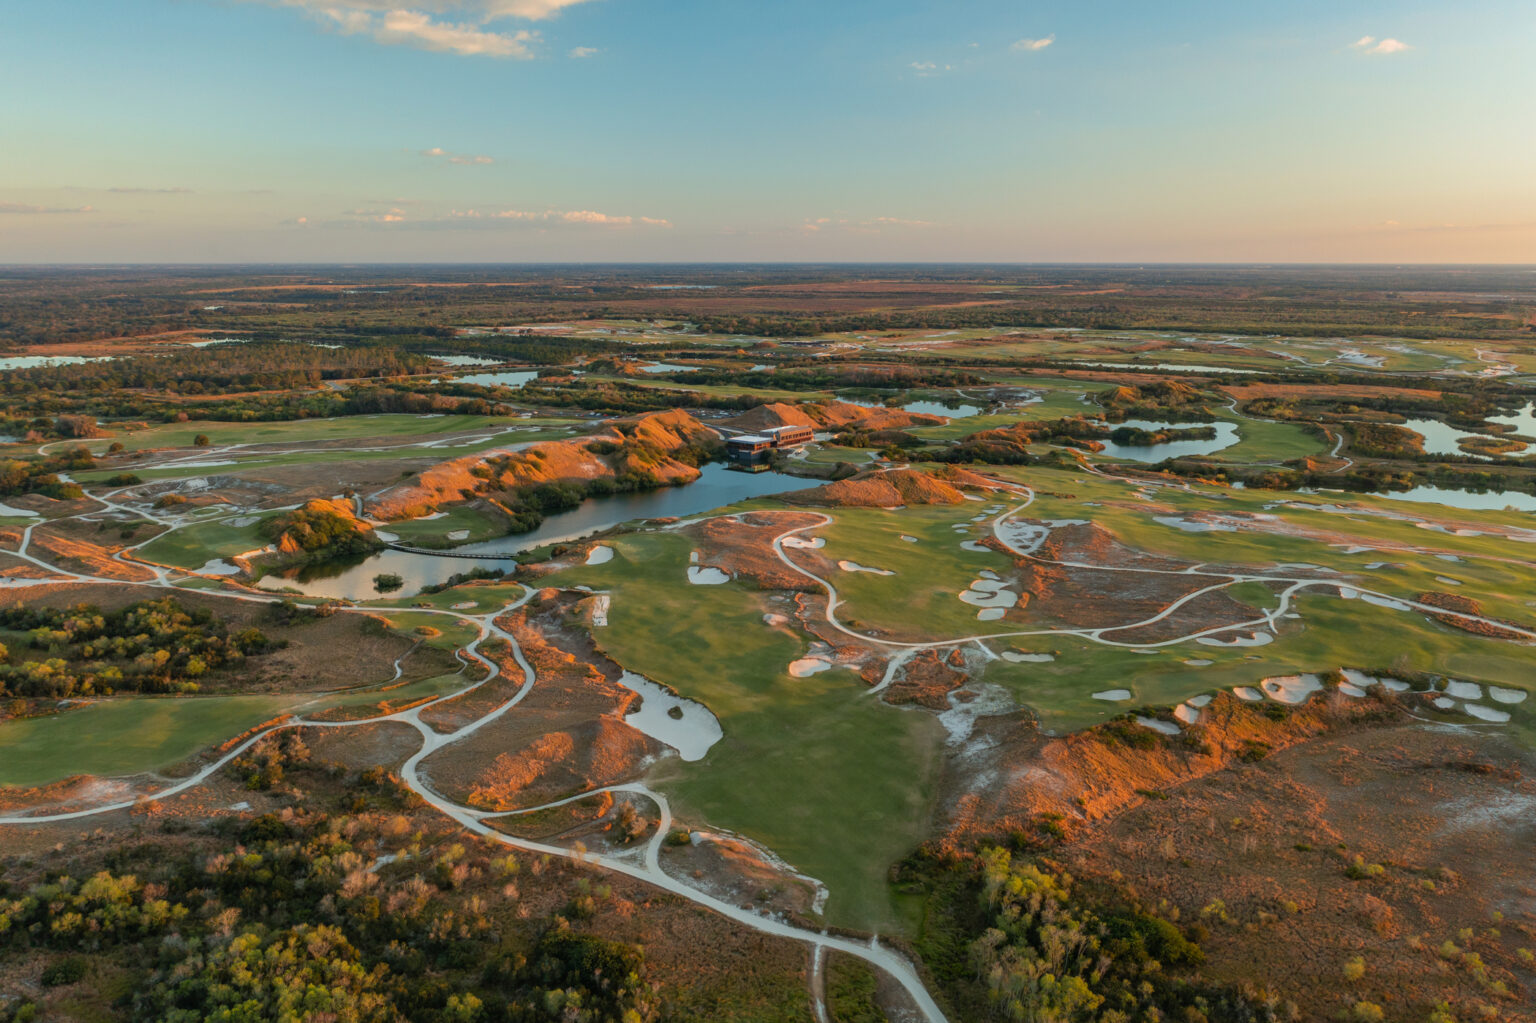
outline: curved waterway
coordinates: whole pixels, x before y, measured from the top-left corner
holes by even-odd
[[[719,465],[706,465],[699,480],[684,486],[589,499],[570,511],[548,515],[537,530],[453,548],[454,557],[386,550],[352,563],[330,563],[262,577],[258,585],[267,590],[295,589],[307,595],[366,601],[382,596],[408,596],[477,567],[511,571],[516,563],[490,555],[513,554],[547,544],[579,539],[631,520],[695,515],[748,499],[814,487],[822,482],[771,471],[756,473],[735,472]],[[405,585],[389,594],[379,594],[374,585],[374,576],[381,574],[399,575]]]

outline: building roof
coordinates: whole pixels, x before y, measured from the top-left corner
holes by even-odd
[[[728,439],[727,443],[771,443],[771,438],[759,435],[743,435],[734,437]]]

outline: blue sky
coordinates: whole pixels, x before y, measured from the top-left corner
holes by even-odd
[[[54,0],[10,6],[0,44],[0,261],[537,260],[1199,260],[1536,261],[1536,4],[1493,0],[1471,5],[1440,2],[1022,2],[557,0]]]

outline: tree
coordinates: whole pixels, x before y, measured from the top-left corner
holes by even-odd
[[[211,445],[211,439],[205,434],[199,433],[194,438],[193,442],[196,447],[207,447]]]

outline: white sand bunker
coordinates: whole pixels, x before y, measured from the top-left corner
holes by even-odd
[[[1269,645],[1275,638],[1270,632],[1253,632],[1246,636],[1238,635],[1229,640],[1222,639],[1212,636],[1203,636],[1198,638],[1197,642],[1204,645],[1226,647],[1255,647]]]
[[[784,539],[783,546],[798,549],[819,549],[825,546],[825,538],[821,537],[808,538],[797,536],[791,536]]]
[[[960,543],[960,547],[964,550],[972,552],[983,553],[991,552],[989,548],[975,541],[968,540]]]
[[[1208,666],[1215,662],[1208,659],[1198,658],[1194,658],[1190,659],[1186,659],[1182,662],[1190,666]]]
[[[1453,709],[1457,704],[1454,700],[1444,697],[1437,697],[1431,702],[1436,709],[1447,710]]]
[[[625,670],[618,680],[619,684],[643,696],[639,709],[625,717],[625,723],[675,749],[684,761],[696,761],[702,758],[713,745],[723,737],[723,731],[716,716],[704,705],[680,697],[641,675]]]
[[[1495,723],[1507,723],[1512,716],[1507,712],[1471,703],[1463,704],[1463,711],[1470,716],[1480,720]]]
[[[1295,705],[1303,703],[1312,693],[1319,691],[1323,688],[1320,676],[1308,673],[1297,675],[1276,677],[1263,680],[1260,685],[1265,694],[1278,702]]]
[[[804,657],[791,662],[788,667],[788,672],[792,677],[802,678],[810,676],[829,669],[833,666],[829,661],[816,657]]]
[[[865,566],[849,560],[840,560],[837,565],[842,571],[849,572],[873,574],[884,576],[891,576],[895,574],[893,571]]]
[[[1392,692],[1401,692],[1407,690],[1411,687],[1407,683],[1394,679],[1385,679],[1370,675],[1356,669],[1343,669],[1341,673],[1346,681],[1361,689],[1367,689],[1373,686],[1380,685]]]
[[[917,538],[912,536],[906,535],[901,535],[900,539],[905,542],[911,543],[915,543],[919,542]]]
[[[451,530],[446,534],[447,539],[456,541],[469,539],[470,534],[470,530],[466,529]]]
[[[1143,727],[1153,730],[1166,735],[1177,735],[1181,730],[1177,724],[1170,722],[1138,715],[1134,717],[1135,722]]]
[[[1338,686],[1338,691],[1344,695],[1353,698],[1361,698],[1365,696],[1366,691],[1348,682],[1341,682]]]
[[[1446,585],[1458,586],[1462,585],[1461,581],[1441,575],[1438,575],[1434,577],[1436,581]]]
[[[414,521],[432,521],[447,517],[448,513],[446,512],[439,511],[426,515],[417,517]]]
[[[1237,527],[1224,520],[1208,521],[1201,521],[1174,516],[1153,516],[1154,520],[1160,524],[1172,527],[1185,532],[1194,533],[1219,532],[1237,532]]]
[[[1507,689],[1493,686],[1489,686],[1489,694],[1492,700],[1498,703],[1509,705],[1519,704],[1527,698],[1528,693],[1521,690]]]
[[[222,559],[213,559],[194,571],[204,575],[229,576],[236,575],[241,571],[239,567]]]
[[[1055,660],[1055,655],[1046,653],[1032,653],[1013,650],[1003,651],[1001,656],[1004,660],[1014,663],[1048,663]]]
[[[1109,702],[1120,702],[1129,700],[1133,697],[1131,691],[1127,689],[1111,689],[1093,693],[1091,698],[1098,700]]]
[[[1407,611],[1411,610],[1410,605],[1394,599],[1379,596],[1372,594],[1362,594],[1360,599],[1369,604],[1394,610]]]
[[[1202,694],[1193,697],[1186,701],[1191,706],[1197,708],[1202,708],[1208,705],[1214,697],[1210,694]]]
[[[763,615],[763,620],[765,624],[776,627],[789,624],[790,620],[787,616],[781,614],[769,612]]]
[[[1174,717],[1182,723],[1191,725],[1199,723],[1201,716],[1201,711],[1191,706],[1187,703],[1183,703],[1174,709]]]
[[[382,530],[375,530],[375,535],[377,539],[389,543],[399,542],[400,537],[396,534]]]
[[[994,621],[1002,618],[1007,609],[1017,605],[1018,595],[1005,588],[1007,584],[1003,581],[996,579],[977,578],[970,583],[969,588],[957,595],[962,602],[982,609],[977,616],[979,620]]]
[[[611,561],[615,553],[613,548],[605,545],[599,545],[592,548],[589,552],[585,560],[585,565],[600,565]]]
[[[1482,698],[1482,687],[1475,683],[1452,680],[1448,680],[1444,691],[1447,696],[1463,700],[1478,700]]]
[[[690,583],[696,585],[719,585],[728,582],[730,578],[728,574],[719,568],[693,565],[688,568],[688,578]]]
[[[1263,699],[1263,694],[1251,687],[1243,686],[1233,687],[1232,693],[1240,699],[1250,702],[1256,702]]]

